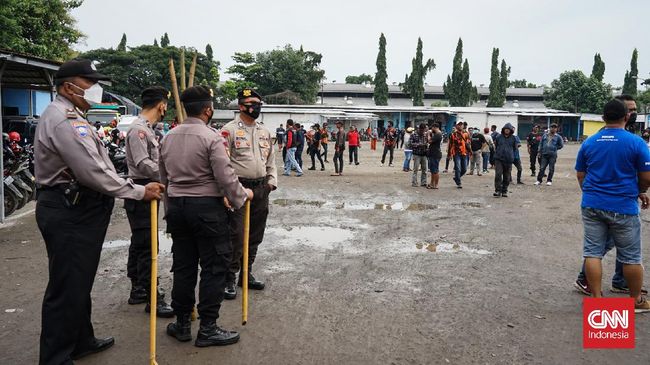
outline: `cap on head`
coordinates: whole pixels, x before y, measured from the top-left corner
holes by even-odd
[[[240,104],[245,98],[255,97],[261,100],[262,96],[253,89],[251,88],[243,88],[243,89],[239,91],[237,95],[238,101]]]
[[[558,126],[558,125],[554,123],[549,126],[552,128],[557,128]]]
[[[341,121],[337,121],[334,123],[338,126],[339,125],[343,125],[343,122]]]
[[[109,80],[111,78],[98,72],[94,64],[90,60],[84,59],[73,59],[62,64],[55,75],[55,79],[62,79],[74,77],[81,77],[95,81],[104,80]]]
[[[181,102],[186,103],[200,102],[209,101],[213,101],[214,94],[212,90],[205,86],[200,85],[198,86],[193,86],[188,88],[182,93],[180,98]]]

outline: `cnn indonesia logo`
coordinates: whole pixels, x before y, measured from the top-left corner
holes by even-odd
[[[634,325],[634,299],[630,298],[584,298],[583,305],[583,348],[635,348]]]

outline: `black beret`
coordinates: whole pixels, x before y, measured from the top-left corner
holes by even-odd
[[[186,103],[198,102],[207,101],[213,101],[214,94],[212,90],[205,86],[196,86],[190,87],[183,91],[180,97],[181,102]]]
[[[146,88],[142,91],[141,98],[143,102],[147,101],[151,101],[155,102],[156,101],[167,100],[170,98],[171,94],[169,91],[162,87],[158,86],[154,86]]]
[[[111,80],[108,76],[98,73],[96,68],[94,64],[89,60],[85,59],[73,59],[62,64],[59,69],[55,75],[55,79],[60,79],[72,77],[81,77],[86,78],[92,80]]]
[[[238,92],[237,97],[239,100],[251,97],[256,97],[261,100],[262,96],[253,89],[251,88],[244,88]]]

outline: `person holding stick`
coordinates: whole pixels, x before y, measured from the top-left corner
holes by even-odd
[[[244,187],[253,190],[254,198],[250,203],[251,224],[249,248],[248,278],[242,278],[242,251],[244,223],[244,209],[236,209],[229,213],[230,236],[233,247],[233,253],[226,280],[225,299],[236,299],[235,278],[239,272],[238,286],[242,286],[243,279],[248,280],[248,287],[253,290],[263,290],[265,286],[264,282],[257,280],[252,273],[252,266],[255,261],[258,248],[263,239],[269,208],[269,193],[277,188],[277,171],[275,163],[275,152],[271,145],[271,134],[265,126],[255,121],[260,116],[261,106],[261,96],[254,90],[250,88],[245,88],[238,92],[239,116],[222,128],[222,134],[225,139],[231,163],[240,182]]]
[[[165,196],[167,231],[172,235],[173,273],[172,306],[176,315],[176,321],[167,325],[167,334],[182,342],[191,340],[191,313],[195,303],[195,291],[199,264],[201,265],[199,291],[198,313],[200,317],[200,326],[195,343],[197,347],[226,345],[236,343],[239,339],[239,333],[221,329],[216,323],[223,298],[225,284],[233,248],[229,237],[227,209],[240,209],[247,199],[252,199],[254,195],[250,189],[245,189],[238,180],[230,162],[225,139],[215,130],[207,126],[214,112],[212,90],[203,86],[195,86],[186,89],[181,95],[188,117],[165,137],[161,145],[161,156],[159,165],[161,181],[168,189]]]

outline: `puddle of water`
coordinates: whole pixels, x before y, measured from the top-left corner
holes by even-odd
[[[315,206],[320,208],[327,202],[319,201],[298,200],[286,199],[276,199],[273,201],[273,205],[274,204],[285,207],[287,206],[298,205]]]
[[[172,243],[171,235],[166,233],[163,231],[159,231],[159,252],[164,254],[171,253],[171,249]],[[107,241],[103,243],[103,249],[110,249],[124,247],[130,245],[130,239],[128,240],[115,240]]]
[[[414,203],[409,205],[406,209],[408,211],[416,211],[431,210],[439,208],[435,205],[431,204],[428,204]]]
[[[286,199],[275,199],[272,204],[284,207],[291,206],[308,206],[320,208],[349,210],[353,211],[372,210],[413,211],[418,211],[438,209],[438,205],[418,203],[414,203],[407,205],[401,202],[390,203],[356,202],[335,203],[331,201],[317,201]],[[480,205],[480,203],[474,203]]]
[[[350,240],[354,237],[354,231],[341,228],[310,226],[302,226],[298,227],[291,227],[287,228],[279,227],[270,227],[265,232],[279,236],[281,239],[273,240],[273,246],[289,246],[303,245],[316,248],[329,250],[334,248],[343,243]]]
[[[488,255],[492,253],[488,250],[480,249],[474,249],[462,244],[454,243],[455,244],[447,243],[426,243],[420,242],[415,244],[415,247],[418,252],[422,252],[425,250],[429,252],[456,253],[464,253],[482,255]]]

